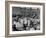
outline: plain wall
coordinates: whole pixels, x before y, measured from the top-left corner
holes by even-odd
[[[5,0],[0,0],[0,38],[5,38]],[[46,20],[45,21],[45,35],[36,36],[32,36],[20,37],[13,37],[16,38],[46,38]],[[14,1],[20,1],[31,2],[40,2],[45,3],[45,17],[46,15],[46,0],[13,0]],[[46,17],[44,18],[46,19]],[[13,38],[12,36],[11,38]],[[12,1],[12,0],[11,0],[11,1]]]

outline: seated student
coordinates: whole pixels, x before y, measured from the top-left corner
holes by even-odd
[[[40,30],[40,25],[39,24],[35,24],[34,27],[35,30]]]
[[[14,21],[13,26],[12,24],[13,31],[19,31],[16,26],[17,26],[17,21]]]
[[[16,23],[15,19],[12,26],[13,30],[13,31],[17,31],[16,26],[17,21]]]
[[[13,26],[12,24],[13,31],[19,31],[16,27],[15,23]]]
[[[28,18],[28,22],[27,25],[26,30],[30,30],[30,20]]]
[[[17,23],[16,28],[19,30],[23,30],[23,24],[21,22],[21,18],[19,18]]]
[[[27,21],[27,18],[25,17],[23,23],[24,29],[25,31],[28,24]]]
[[[36,30],[33,28],[33,27],[29,29],[31,30]]]
[[[18,21],[18,16],[16,16],[15,19],[15,21],[19,22]]]
[[[38,24],[36,28],[38,30],[40,30],[40,25]]]
[[[34,25],[32,21],[30,23],[30,30],[35,30],[34,27]]]
[[[19,22],[23,24],[23,18],[19,18]]]
[[[32,21],[30,21],[30,27],[31,29],[34,25]]]
[[[40,30],[40,22],[37,22],[37,26],[36,29],[39,30]]]

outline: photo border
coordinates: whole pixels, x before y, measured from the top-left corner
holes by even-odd
[[[45,35],[45,3],[41,3],[29,2],[24,2],[12,1],[5,1],[5,37],[14,37],[25,36],[30,36],[41,35]],[[10,35],[9,32],[9,15],[10,17],[9,13],[9,9],[10,9],[9,5],[12,4],[17,4],[15,3],[20,4],[18,3],[23,4],[27,4],[32,5],[30,4],[35,5],[42,5],[43,7],[43,33],[36,33],[24,34],[14,34]]]

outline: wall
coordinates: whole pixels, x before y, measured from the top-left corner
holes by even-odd
[[[0,38],[5,38],[4,36],[5,36],[5,0],[0,0]],[[27,36],[27,37],[16,37],[16,38],[46,38],[46,26],[45,26],[45,35],[40,35],[40,36]],[[46,3],[46,0],[13,0],[13,1],[42,2]],[[45,7],[45,10],[46,10],[46,7]],[[46,23],[46,20],[45,20],[45,23]],[[13,38],[12,36],[11,38]],[[45,19],[46,19],[46,16]],[[46,4],[45,5],[46,6]],[[46,13],[45,14],[46,15]],[[11,0],[12,1],[12,0]],[[46,11],[45,12],[46,12]],[[46,25],[46,24],[45,24]],[[15,37],[14,38],[15,38]]]

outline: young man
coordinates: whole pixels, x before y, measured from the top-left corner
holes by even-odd
[[[24,29],[25,31],[28,24],[27,19],[28,18],[24,17],[24,22],[23,20],[24,24],[23,22]]]

